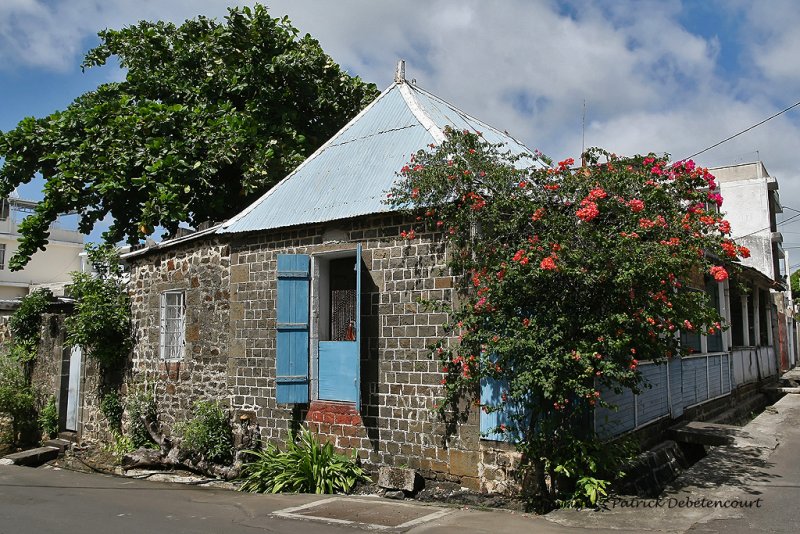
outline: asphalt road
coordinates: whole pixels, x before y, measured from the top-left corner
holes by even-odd
[[[179,534],[232,533],[241,534],[271,532],[294,534],[318,534],[377,531],[416,534],[530,534],[581,534],[587,532],[584,528],[559,525],[540,517],[500,510],[482,510],[425,505],[414,501],[396,501],[363,496],[270,495],[248,494],[227,490],[59,470],[0,465],[0,534],[145,534],[156,533]],[[592,527],[591,534],[615,534],[640,531],[614,528]]]
[[[312,533],[339,533],[352,532],[352,527],[271,517],[270,513],[283,507],[297,506],[301,501],[314,502],[315,496],[265,496],[175,484],[161,483],[51,469],[35,469],[12,466],[0,466],[0,534],[65,534],[222,533],[276,532],[297,534]]]

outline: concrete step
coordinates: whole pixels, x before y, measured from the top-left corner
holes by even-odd
[[[800,368],[796,367],[784,373],[780,378],[780,385],[786,387],[795,387],[800,386]]]
[[[37,467],[47,462],[58,458],[60,452],[57,447],[46,446],[11,454],[4,457],[5,463],[11,463],[15,465],[33,467]]]
[[[58,439],[65,440],[73,443],[77,443],[78,441],[77,433],[73,431],[63,431],[58,433]]]
[[[670,438],[678,442],[688,443],[709,446],[716,446],[733,444],[736,437],[742,433],[742,428],[736,426],[696,421],[689,421],[670,427],[668,433]]]
[[[67,448],[71,447],[74,442],[59,438],[51,439],[44,442],[43,445],[44,446],[54,447],[59,449],[59,454],[63,454]]]

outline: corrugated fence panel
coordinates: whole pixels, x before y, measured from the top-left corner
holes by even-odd
[[[601,397],[611,404],[618,407],[617,411],[602,407],[597,409],[595,415],[596,433],[602,438],[609,438],[626,432],[635,428],[634,396],[631,390],[624,390],[620,395],[609,389],[601,388]]]
[[[650,364],[642,365],[640,369],[643,377],[643,385],[641,393],[637,397],[637,425],[640,426],[663,416],[669,414],[667,382],[666,374],[667,370],[665,365]]]
[[[675,419],[683,414],[683,394],[682,371],[682,363],[681,359],[676,357],[669,360],[670,385],[672,406],[670,412]]]
[[[708,357],[708,368],[709,378],[708,383],[709,387],[708,398],[713,398],[722,395],[721,374],[721,356],[719,355]]]
[[[722,389],[724,393],[730,393],[731,389],[730,371],[731,363],[731,356],[726,354],[722,358]]]
[[[778,371],[777,366],[777,361],[774,355],[773,347],[759,347],[758,350],[759,360],[762,378],[776,375]]]
[[[701,357],[695,358],[686,358],[682,360],[683,386],[683,391],[684,407],[691,406],[707,399],[708,390],[706,372],[706,358]]]

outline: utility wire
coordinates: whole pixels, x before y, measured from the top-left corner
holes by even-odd
[[[691,159],[723,144],[755,128],[775,118],[800,105],[800,100],[790,106],[755,124],[737,133],[702,150],[680,160],[681,161]]]
[[[730,238],[734,240],[750,236],[757,233],[765,230],[769,230],[772,226],[768,226],[743,235]],[[790,222],[795,219],[800,218],[800,211],[798,214],[791,217],[782,221],[777,223],[776,226],[779,226]]]

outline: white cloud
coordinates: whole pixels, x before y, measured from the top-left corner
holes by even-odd
[[[336,61],[382,88],[391,82],[397,58],[408,59],[407,76],[452,103],[557,158],[577,155],[581,145],[581,119],[584,99],[587,106],[586,145],[600,145],[621,153],[667,151],[678,157],[698,151],[800,99],[800,69],[795,68],[800,54],[800,35],[794,29],[800,21],[794,0],[763,2],[727,1],[714,3],[704,16],[715,16],[687,31],[681,21],[698,6],[679,2],[514,0],[491,2],[472,0],[410,0],[406,2],[267,0],[273,15],[287,14],[303,33],[310,32]],[[4,0],[0,7],[0,65],[60,69],[76,66],[89,38],[104,27],[117,28],[144,18],[178,21],[200,14],[224,17],[225,4],[216,0],[105,0]],[[800,209],[800,179],[796,175],[795,152],[800,136],[800,108],[698,158],[703,165],[724,164],[761,156],[770,172],[780,177],[783,203]]]

